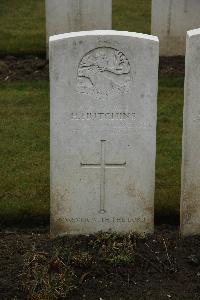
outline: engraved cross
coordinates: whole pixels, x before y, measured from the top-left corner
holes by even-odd
[[[101,140],[101,154],[100,163],[81,163],[81,167],[83,168],[98,169],[96,168],[100,169],[100,208],[99,213],[103,214],[106,213],[105,206],[106,191],[105,190],[105,175],[106,169],[121,168],[125,168],[126,166],[126,162],[122,163],[106,163],[106,140]]]

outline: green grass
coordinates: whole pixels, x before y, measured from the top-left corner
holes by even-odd
[[[113,29],[120,30],[125,30],[129,31],[145,33],[150,34],[151,20],[151,0],[113,0]]]
[[[26,222],[31,219],[40,220],[47,220],[49,213],[49,103],[48,82],[42,81],[34,82],[0,83],[0,134],[1,138],[0,149],[0,167],[1,171],[0,192],[0,216],[1,222]],[[157,150],[156,177],[156,211],[158,215],[170,215],[177,214],[179,209],[180,193],[181,140],[182,130],[183,81],[183,78],[174,78],[162,77],[159,84],[158,111]]]
[[[45,52],[45,4],[44,0],[1,0],[0,3],[0,54],[12,54],[16,55],[29,54],[40,54]]]
[[[15,55],[34,54],[45,55],[45,0],[0,0],[0,54],[11,54]],[[113,0],[113,29],[120,30],[136,31],[137,32],[150,33],[150,8],[151,0]]]
[[[0,189],[0,219],[2,223],[29,222],[29,218],[33,217],[39,220],[47,219],[49,214],[49,105],[48,82],[38,81],[39,82],[0,83],[0,134],[1,138],[0,147],[0,168],[1,172]]]
[[[156,181],[155,206],[157,214],[162,216],[164,215],[173,217],[173,214],[178,214],[179,210],[180,195],[181,175],[182,128],[183,97],[183,91],[184,79],[175,77],[170,78],[166,77],[162,77],[159,82],[158,109],[157,143]]]

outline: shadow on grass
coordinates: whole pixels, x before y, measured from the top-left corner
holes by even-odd
[[[47,214],[43,215],[27,215],[29,214],[20,215],[10,214],[12,215],[8,215],[0,216],[0,228],[3,229],[10,228],[29,229],[41,227],[49,227],[50,225],[50,215]],[[172,211],[170,212],[155,213],[155,226],[159,226],[164,224],[176,227],[179,226],[180,215],[179,212]]]
[[[14,228],[25,229],[29,229],[41,227],[49,227],[50,223],[50,216],[47,214],[41,215],[25,214],[19,215],[13,214],[9,214],[11,215],[0,215],[0,228],[3,229],[9,228],[10,229]]]

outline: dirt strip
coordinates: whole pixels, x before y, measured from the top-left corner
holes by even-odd
[[[109,300],[113,299],[118,300],[128,299],[135,300],[153,299],[200,300],[200,237],[195,237],[181,238],[178,231],[172,227],[163,226],[156,229],[155,234],[144,238],[124,237],[115,238],[111,235],[106,237],[105,235],[69,237],[63,238],[59,244],[62,245],[63,250],[72,248],[70,256],[64,261],[63,265],[68,264],[73,271],[76,288],[66,297],[61,299],[77,300],[82,299],[93,300],[98,299]],[[31,252],[34,258],[38,256],[40,260],[43,254],[46,258],[51,251],[54,242],[50,241],[48,233],[48,227],[45,230],[37,229],[30,231],[9,230],[0,232],[0,299],[6,300],[11,299],[19,300],[28,299],[37,299],[35,298],[28,298],[27,294],[21,287],[21,283],[23,272],[24,261]],[[54,257],[54,271],[59,273],[59,264],[55,266],[55,262],[61,262]],[[129,262],[123,261],[124,257],[129,260],[130,255],[134,255],[134,260]],[[123,253],[129,253],[130,250],[130,254],[126,257]],[[31,260],[32,268],[35,260]],[[45,298],[36,298],[43,300]],[[111,260],[115,258],[116,261]]]
[[[7,56],[0,60],[0,81],[8,81],[31,80],[49,80],[49,62],[42,58],[32,56],[28,56],[23,58],[19,58],[12,56]],[[169,58],[165,57],[160,57],[160,64],[159,69],[160,75],[173,76],[184,76],[184,57],[173,57]]]

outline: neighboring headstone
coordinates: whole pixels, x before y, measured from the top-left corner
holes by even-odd
[[[45,0],[46,6],[46,34],[47,50],[48,52],[49,37],[58,34],[90,30],[111,29],[112,27],[112,0]]]
[[[158,36],[160,41],[160,55],[165,56],[170,56],[185,55],[185,47],[186,31],[200,27],[200,0],[152,0],[152,28],[151,33]]]
[[[156,141],[157,91],[157,79],[159,48],[158,38],[151,36],[134,33],[110,31],[91,31],[54,36],[50,38],[50,67],[51,89],[51,230],[52,236],[68,234],[88,234],[103,231],[130,232],[152,232],[154,221],[154,193]]]
[[[185,235],[200,234],[200,29],[188,31],[187,35],[186,56],[185,98],[184,109],[184,118],[183,141],[182,182],[181,211],[181,232]]]

